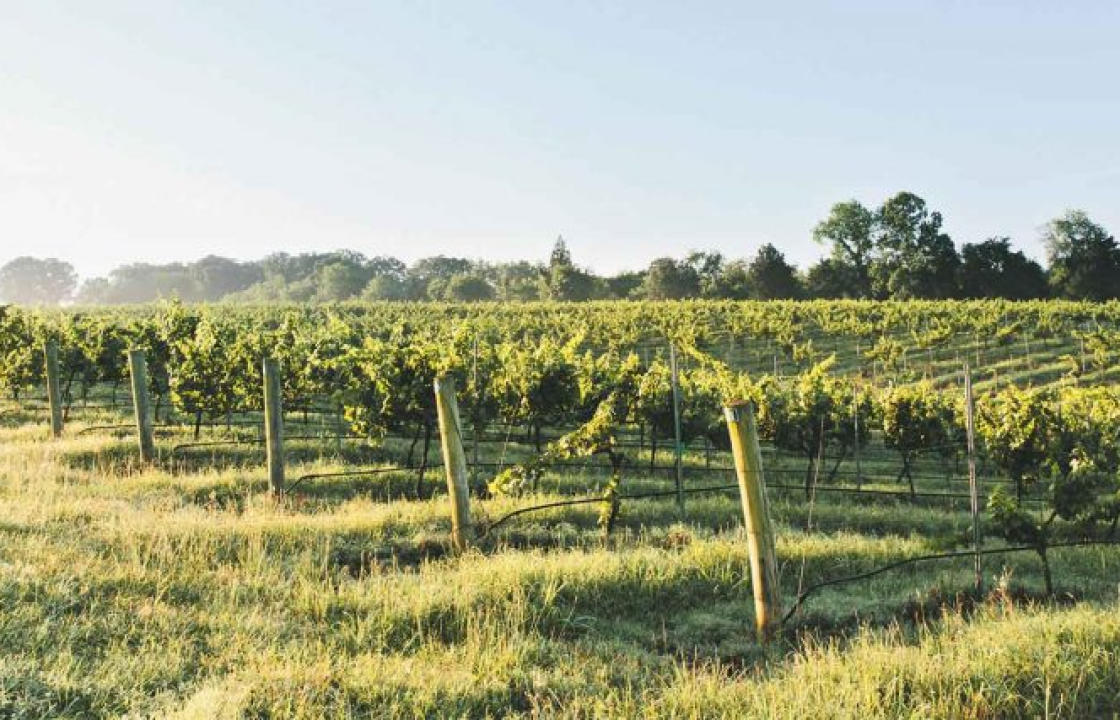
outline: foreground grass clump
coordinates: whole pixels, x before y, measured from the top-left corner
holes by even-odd
[[[1063,611],[1036,609],[1021,611],[1010,608],[992,610],[966,621],[959,616],[948,616],[938,624],[909,633],[896,628],[885,631],[865,630],[849,642],[808,643],[805,649],[785,659],[785,667],[762,676],[750,674],[730,676],[711,666],[698,671],[683,669],[660,692],[658,714],[704,717],[724,716],[868,718],[879,717],[1107,717],[1120,706],[1120,621],[1115,608],[1081,608]]]
[[[987,575],[993,590],[976,604],[966,597],[972,579],[968,563],[922,565],[819,592],[768,650],[756,645],[739,507],[733,493],[696,496],[682,514],[669,499],[627,502],[611,543],[602,544],[594,505],[554,509],[504,526],[467,555],[449,553],[446,498],[400,499],[412,485],[412,476],[387,474],[375,489],[368,480],[328,479],[279,504],[266,497],[257,458],[231,455],[216,467],[136,467],[125,442],[107,435],[68,436],[54,443],[23,424],[0,432],[0,717],[535,717],[1106,717],[1120,709],[1120,617],[1116,603],[1120,552],[1108,546],[1052,551],[1061,602],[1043,602],[1040,564],[1029,555],[990,560]],[[965,509],[836,495],[819,499],[811,517],[796,492],[773,502],[785,597],[807,584],[941,549],[946,539],[968,527]],[[598,480],[574,470],[551,477],[542,501]],[[476,517],[495,518],[536,498],[476,500]],[[345,461],[324,451],[291,473],[332,470]],[[655,486],[654,477],[636,476],[634,487]]]

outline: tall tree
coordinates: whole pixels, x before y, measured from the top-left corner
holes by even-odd
[[[1120,251],[1114,238],[1101,226],[1092,221],[1082,210],[1072,210],[1048,224],[1042,238],[1048,254],[1050,283],[1055,295],[1067,298],[1099,301],[1120,297]]]
[[[641,286],[645,279],[646,271],[625,271],[618,274],[604,279],[609,297],[615,299],[629,299],[640,293]]]
[[[874,295],[881,298],[948,298],[956,295],[956,275],[960,260],[952,240],[942,229],[942,215],[938,212],[929,212],[925,200],[910,192],[900,192],[883,203],[876,214],[875,257],[870,269]]]
[[[362,292],[361,299],[373,301],[399,301],[408,299],[409,293],[405,281],[395,275],[387,274],[382,274],[373,276]]]
[[[412,299],[441,299],[445,284],[455,275],[471,273],[474,268],[474,263],[468,259],[438,255],[417,260],[408,269],[406,283],[409,287],[409,294]]]
[[[723,265],[718,280],[715,297],[738,300],[751,299],[751,280],[749,270],[749,263],[744,259],[736,259]]]
[[[61,303],[69,299],[77,286],[77,276],[71,264],[54,258],[40,259],[22,255],[0,267],[0,300],[10,302],[33,305],[53,305]]]
[[[795,299],[801,297],[802,291],[796,268],[787,262],[784,255],[772,244],[767,243],[760,247],[756,255],[747,268],[747,277],[752,298],[761,300],[780,299]]]
[[[495,273],[495,282],[498,299],[508,302],[540,300],[540,279],[544,271],[541,265],[525,261],[503,263],[497,267]]]
[[[685,262],[697,276],[699,283],[699,296],[706,298],[715,298],[721,296],[720,279],[723,272],[724,258],[722,254],[717,252],[692,251],[687,256]]]
[[[833,205],[828,218],[814,227],[813,236],[814,242],[831,246],[831,253],[829,263],[824,270],[828,275],[830,290],[842,289],[840,296],[859,298],[871,297],[872,285],[870,271],[875,245],[874,231],[876,224],[876,215],[854,199]]]
[[[550,255],[550,259],[549,264],[550,268],[560,265],[569,266],[573,265],[572,256],[562,235],[557,237]]]
[[[968,243],[963,246],[961,255],[962,259],[959,276],[960,296],[967,298],[1002,298],[1021,300],[1045,297],[1047,293],[1047,277],[1042,267],[1019,251],[1012,250],[1009,237],[993,237],[979,243]]]
[[[650,300],[672,300],[696,297],[700,290],[700,280],[694,268],[686,262],[680,262],[668,257],[656,259],[652,262],[643,281],[641,295]]]
[[[229,294],[243,290],[263,279],[263,274],[258,264],[244,263],[214,255],[209,255],[189,265],[189,271],[197,285],[201,299],[210,301],[217,300]]]
[[[855,298],[866,297],[859,288],[864,287],[863,283],[856,275],[852,266],[832,257],[825,257],[809,268],[804,281],[806,294],[813,298]]]
[[[550,256],[549,265],[540,279],[540,294],[542,298],[560,301],[581,301],[601,297],[604,293],[603,284],[600,279],[589,272],[575,266],[571,255],[563,238],[559,237],[555,243]]]
[[[493,300],[495,296],[494,288],[484,278],[477,274],[460,274],[449,279],[443,290],[443,299],[452,302],[473,302]]]
[[[368,285],[371,275],[367,268],[357,263],[338,261],[321,267],[316,274],[315,279],[316,288],[315,299],[330,302],[347,300],[356,297]]]

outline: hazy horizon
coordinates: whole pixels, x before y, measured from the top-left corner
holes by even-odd
[[[1080,208],[1115,233],[1120,226],[1120,95],[1111,76],[1120,65],[1120,5],[1090,2],[902,5],[882,1],[843,5],[709,3],[697,8],[647,3],[532,5],[494,2],[423,6],[407,4],[165,8],[137,2],[12,4],[0,9],[0,237],[0,264],[22,255],[66,259],[87,279],[129,262],[190,262],[211,253],[246,261],[274,252],[314,252],[344,248],[406,260],[439,254],[491,260],[545,260],[557,235],[565,236],[576,262],[604,274],[646,267],[652,258],[708,249],[743,258],[770,241],[802,268],[825,252],[811,242],[811,230],[833,203],[854,198],[872,207],[901,189],[916,192],[939,212],[957,245],[1004,234],[1031,257],[1042,258],[1037,229],[1069,208]]]

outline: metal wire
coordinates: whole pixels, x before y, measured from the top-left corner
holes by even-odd
[[[810,586],[800,592],[793,605],[783,618],[780,624],[784,625],[804,603],[809,596],[823,588],[864,580],[895,569],[919,562],[966,557],[973,558],[977,555],[977,550],[972,549],[964,551],[958,551],[917,556],[894,562],[862,573],[824,581]],[[1120,545],[1120,541],[1108,540],[1083,540],[1068,542],[1047,544],[1046,549],[1100,545]],[[1017,547],[994,548],[978,550],[980,555],[1004,554],[1029,551],[1038,552],[1038,548],[1034,546],[1015,546]]]

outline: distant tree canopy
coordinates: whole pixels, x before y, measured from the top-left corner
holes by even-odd
[[[816,226],[813,232],[813,238],[816,242],[830,246],[831,254],[817,266],[823,268],[817,271],[818,280],[814,285],[826,292],[828,296],[867,298],[872,296],[871,268],[873,252],[875,248],[874,230],[876,221],[875,214],[856,201],[852,200],[834,205],[830,211],[829,217]]]
[[[956,295],[956,273],[960,260],[951,238],[941,230],[942,218],[941,213],[928,211],[925,200],[909,192],[901,192],[885,201],[875,215],[875,249],[871,266],[872,291],[876,298],[950,298]]]
[[[0,267],[0,302],[14,302],[32,305],[56,305],[69,300],[77,284],[77,276],[72,264],[56,259],[40,259],[25,256],[16,258]]]
[[[1004,298],[1016,300],[1036,299],[1046,297],[1048,289],[1046,273],[1038,263],[1028,258],[1020,251],[1012,251],[1009,237],[996,237],[977,243],[965,244],[962,249],[959,276],[960,295],[964,298]]]
[[[833,205],[828,218],[814,228],[813,238],[818,242],[830,247],[830,256],[816,268],[811,269],[807,277],[810,294],[820,297],[889,298],[948,298],[957,296],[957,274],[960,258],[950,237],[942,231],[942,215],[938,212],[929,210],[924,200],[911,192],[901,192],[888,199],[876,210],[869,209],[854,200]]]
[[[657,259],[652,262],[640,287],[642,297],[652,300],[674,300],[700,296],[700,279],[695,269],[685,261],[679,262],[671,258],[666,257]]]
[[[1062,217],[1051,221],[1044,232],[1043,241],[1047,251],[1050,268],[1050,285],[1055,295],[1066,298],[1094,300],[1106,300],[1120,297],[1120,251],[1114,238],[1101,226],[1095,223],[1082,211],[1069,211]]]
[[[1073,210],[1047,224],[1041,238],[1047,252],[1047,269],[1017,250],[1008,237],[994,237],[958,247],[944,230],[942,215],[913,192],[898,192],[873,208],[851,200],[835,204],[811,235],[828,253],[802,272],[788,261],[778,245],[762,244],[751,256],[727,257],[719,252],[691,251],[682,258],[658,257],[647,268],[602,277],[577,263],[563,236],[556,239],[546,262],[521,261],[498,263],[442,255],[422,258],[409,265],[391,256],[368,257],[352,250],[295,254],[275,253],[256,261],[243,262],[212,255],[191,263],[132,263],[115,268],[107,276],[87,279],[75,294],[76,276],[68,262],[20,257],[0,267],[0,301],[34,304],[124,304],[174,297],[185,301],[270,302],[336,302],[356,299],[384,301],[583,301],[605,299],[671,300],[693,298],[734,299],[861,298],[888,299],[992,298],[1029,299],[1051,296],[1101,301],[1120,297],[1120,248],[1112,234],[1081,211]]]
[[[746,281],[751,299],[764,300],[798,298],[802,293],[802,286],[795,267],[788,263],[782,253],[770,243],[762,245],[746,270]]]

